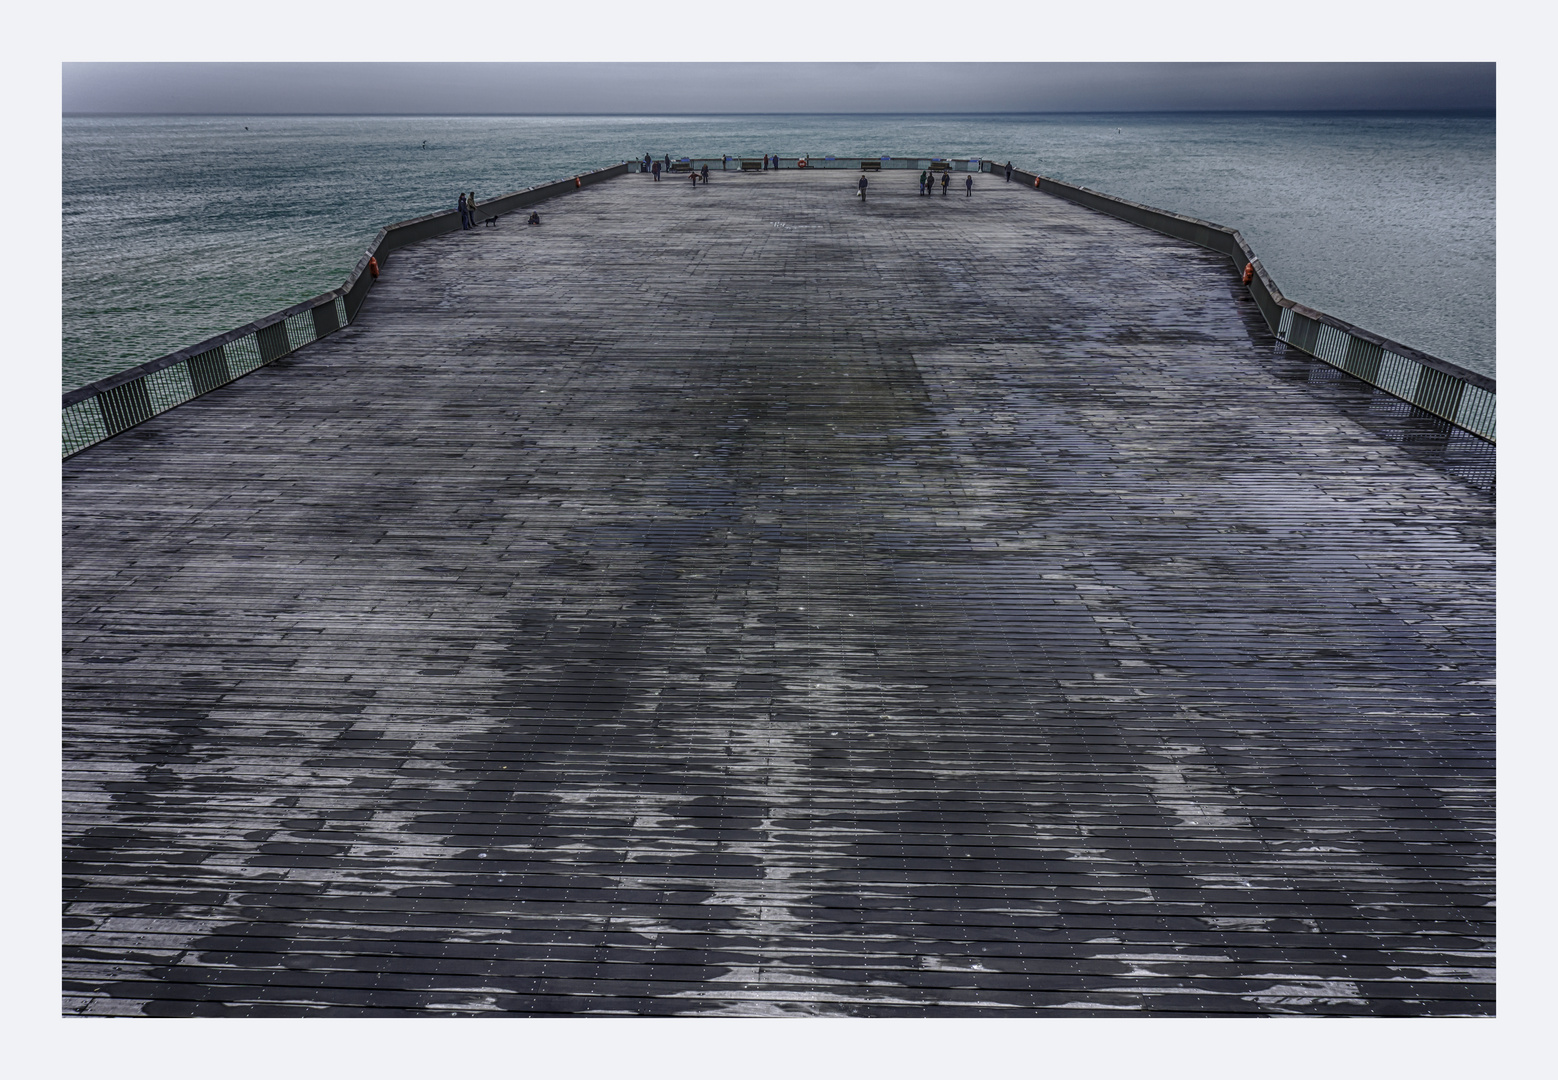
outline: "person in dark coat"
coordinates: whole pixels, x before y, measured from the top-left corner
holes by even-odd
[[[655,161],[652,165],[652,170],[653,180],[658,182],[661,177],[661,162]]]
[[[866,192],[868,184],[866,175],[862,174],[858,182],[859,196],[864,202],[866,196]]]
[[[923,170],[919,179],[920,187],[920,195],[926,195],[929,181],[928,170]]]
[[[946,196],[950,183],[950,174],[947,172],[943,172],[941,179],[942,194]]]
[[[705,163],[701,168],[702,182],[706,185],[709,179],[709,166]]]
[[[965,177],[966,197],[971,197],[973,182],[972,175],[969,175]]]
[[[471,218],[465,193],[461,191],[458,202],[458,208],[460,215],[462,230],[471,228]]]
[[[1013,168],[1012,163],[1008,161],[1005,167],[1005,180],[1009,183],[1012,177]]]

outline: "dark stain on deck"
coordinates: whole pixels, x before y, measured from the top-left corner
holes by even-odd
[[[1029,190],[981,176],[973,196],[916,196],[914,174],[873,176],[868,203],[852,199],[852,173],[718,174],[707,188],[630,176],[546,203],[543,224],[461,232],[397,253],[353,328],[64,463],[64,1011],[91,1014],[695,1013],[892,1015],[1174,1013],[1479,1014],[1493,1011],[1494,518],[1491,449],[1274,343],[1225,259]]]

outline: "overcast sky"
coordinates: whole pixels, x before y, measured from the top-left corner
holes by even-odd
[[[1496,100],[1494,63],[827,63],[675,64],[539,63],[321,63],[63,63],[63,108],[66,113],[590,114],[841,113],[1254,110],[1493,109]]]

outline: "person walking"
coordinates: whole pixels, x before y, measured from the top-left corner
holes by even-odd
[[[866,193],[868,184],[866,175],[862,174],[858,183],[859,196],[863,202],[866,197]]]
[[[925,195],[926,193],[928,180],[928,171],[923,169],[919,179],[920,187],[920,195]]]
[[[943,172],[941,179],[942,195],[946,196],[950,183],[950,174],[947,172]]]
[[[973,182],[972,175],[969,175],[965,177],[966,197],[971,197]]]
[[[653,181],[658,182],[661,178],[661,163],[658,161],[654,161],[652,165],[652,171]]]
[[[1013,168],[1012,163],[1008,161],[1005,167],[1005,178],[1006,182],[1011,182]]]
[[[459,196],[458,204],[458,208],[460,215],[462,231],[470,228],[470,216],[468,208],[466,195],[463,191]]]
[[[696,187],[699,180],[699,175],[698,171],[690,169],[689,172],[689,176],[693,186]]]

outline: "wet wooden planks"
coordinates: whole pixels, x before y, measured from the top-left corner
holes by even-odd
[[[991,177],[972,196],[916,196],[913,177],[875,176],[862,206],[849,173],[716,174],[708,187],[630,176],[545,204],[539,230],[513,220],[397,252],[355,327],[65,463],[65,1012],[169,1015],[441,1012],[904,1015],[1158,1013],[1477,1014],[1493,1011],[1493,515],[1489,453],[1273,342],[1222,259]]]

